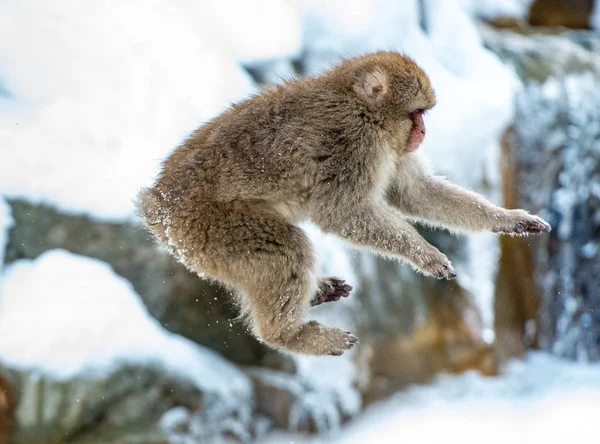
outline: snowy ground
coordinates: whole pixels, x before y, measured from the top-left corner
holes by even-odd
[[[398,394],[389,400],[373,404],[360,418],[336,433],[314,439],[301,439],[288,435],[275,436],[269,440],[268,444],[323,444],[327,443],[348,444],[376,443],[381,444],[411,443],[434,444],[441,442],[468,444],[495,443],[530,444],[534,443],[559,444],[568,442],[589,443],[598,442],[597,420],[600,409],[600,364],[580,364],[564,361],[544,353],[532,352],[522,361],[512,361],[499,377],[485,377],[474,372],[456,376],[440,376],[430,385],[416,386]]]

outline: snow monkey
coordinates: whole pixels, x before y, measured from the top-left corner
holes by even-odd
[[[158,241],[189,269],[203,276],[213,278],[236,290],[236,299],[254,334],[269,345],[282,351],[315,355],[341,355],[358,341],[350,332],[304,320],[309,307],[346,296],[352,288],[339,278],[315,276],[312,243],[297,223],[308,218],[320,228],[358,246],[368,247],[373,252],[405,261],[424,274],[451,280],[457,275],[447,257],[426,241],[407,220],[424,220],[456,230],[489,230],[499,233],[525,234],[551,231],[547,222],[522,210],[507,210],[494,205],[480,196],[430,174],[420,155],[415,152],[425,137],[424,112],[435,105],[435,97],[428,78],[412,59],[395,52],[378,52],[347,60],[317,77],[286,82],[235,105],[198,129],[167,158],[153,187],[142,191],[137,201],[138,211]]]

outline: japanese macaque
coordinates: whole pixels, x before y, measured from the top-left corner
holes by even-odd
[[[288,82],[235,105],[197,130],[166,159],[154,186],[140,193],[137,208],[158,242],[166,246],[179,261],[199,275],[213,278],[234,289],[242,313],[246,314],[252,331],[267,344],[282,351],[315,355],[339,355],[354,346],[358,339],[349,332],[304,319],[310,306],[345,298],[352,288],[337,277],[316,277],[314,253],[306,233],[296,224],[308,218],[320,228],[358,246],[369,247],[373,252],[405,261],[424,274],[451,280],[457,275],[447,257],[426,241],[403,216],[416,220],[420,219],[456,230],[482,230],[523,235],[551,231],[547,222],[522,210],[507,210],[494,205],[480,196],[432,175],[417,150],[425,136],[424,112],[435,106],[435,97],[429,79],[413,60],[395,52],[379,52],[341,62],[337,67],[317,77]]]

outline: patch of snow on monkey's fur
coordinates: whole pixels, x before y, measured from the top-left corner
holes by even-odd
[[[151,317],[130,283],[115,274],[107,264],[97,260],[72,254],[62,250],[50,250],[35,260],[20,260],[7,267],[0,283],[0,361],[12,368],[37,371],[59,380],[65,380],[75,376],[108,373],[116,367],[125,363],[152,366],[188,380],[201,390],[213,393],[233,403],[249,399],[252,391],[250,381],[245,375],[216,354],[162,328],[158,321]]]

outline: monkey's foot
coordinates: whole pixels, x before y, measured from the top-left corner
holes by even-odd
[[[298,330],[291,333],[288,331],[286,335],[274,337],[270,342],[267,338],[262,338],[274,346],[292,352],[313,355],[328,355],[337,356],[354,347],[358,340],[355,336],[348,332],[338,328],[330,327],[323,325],[316,321],[312,320],[302,324]]]
[[[356,343],[358,343],[358,338],[349,332],[343,332],[341,336],[341,340],[339,341],[339,345],[335,348],[329,353],[331,356],[338,356],[342,355],[345,351],[353,348]]]
[[[342,297],[348,297],[353,287],[345,283],[345,281],[334,277],[330,277],[326,278],[321,278],[319,282],[319,287],[316,294],[311,301],[311,306],[316,306],[326,302],[338,301]]]
[[[352,349],[359,339],[350,332],[335,328],[320,326],[321,333],[319,340],[326,351],[326,354],[333,356],[340,356],[346,351]]]
[[[456,278],[456,272],[447,257],[436,249],[428,255],[423,257],[423,264],[419,267],[421,271],[438,279],[452,280]]]

